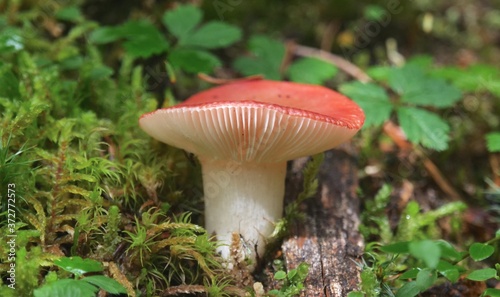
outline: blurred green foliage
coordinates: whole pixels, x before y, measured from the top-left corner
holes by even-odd
[[[417,144],[421,144],[426,147],[437,150],[445,150],[448,146],[450,126],[438,116],[420,107],[449,108],[462,98],[460,90],[441,79],[433,78],[424,72],[424,68],[411,60],[406,65],[400,68],[377,68],[376,78],[389,86],[393,93],[398,95],[397,100],[391,101],[389,95],[383,87],[374,83],[351,82],[340,86],[340,90],[359,104],[366,112],[366,117],[365,127],[381,125],[389,119],[394,110],[398,120],[409,141]]]
[[[466,251],[458,251],[452,243],[442,239],[442,235],[435,225],[439,219],[447,217],[453,218],[456,214],[465,211],[467,207],[464,203],[458,202],[446,204],[437,209],[425,212],[421,211],[418,203],[414,201],[409,202],[401,214],[396,230],[392,230],[386,210],[390,200],[392,188],[386,184],[379,191],[372,201],[367,201],[367,208],[363,213],[361,231],[365,238],[378,238],[378,241],[372,241],[367,245],[365,257],[359,265],[362,269],[360,291],[349,294],[349,296],[415,296],[446,280],[455,283],[462,277],[475,281],[485,281],[489,279],[499,279],[500,273],[499,264],[493,268],[475,268],[474,262],[480,262],[488,259],[494,254],[500,240],[500,230],[492,239],[485,243],[475,242],[471,244]],[[482,296],[496,296],[500,290],[491,289]]]
[[[202,11],[190,4],[165,12],[162,18],[162,22],[173,38],[168,38],[156,27],[146,19],[133,20],[118,26],[108,27],[101,27],[91,33],[89,37],[90,42],[97,44],[105,44],[123,39],[123,47],[129,55],[135,58],[144,58],[168,52],[167,61],[177,69],[192,73],[204,72],[209,74],[215,67],[219,67],[223,64],[218,57],[212,54],[208,50],[229,46],[241,38],[241,30],[237,27],[218,21],[212,21],[200,26],[202,18]]]

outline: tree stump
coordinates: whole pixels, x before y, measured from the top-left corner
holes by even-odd
[[[351,146],[345,145],[336,149],[325,152],[325,158],[318,175],[319,185],[316,196],[306,201],[301,207],[306,216],[305,221],[295,223],[291,228],[289,236],[283,241],[282,248],[288,269],[292,269],[302,262],[310,264],[309,274],[305,282],[306,289],[300,296],[317,296],[340,297],[346,296],[350,291],[357,289],[360,282],[360,270],[356,265],[360,260],[363,249],[363,239],[358,231],[359,219],[359,200],[355,193],[358,183],[356,161],[356,153]],[[286,194],[287,199],[294,199],[302,189],[302,169],[308,159],[299,159],[292,162],[292,168],[288,172]]]

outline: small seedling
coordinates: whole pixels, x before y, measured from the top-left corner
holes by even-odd
[[[276,297],[290,297],[298,295],[304,288],[304,282],[308,274],[309,269],[309,265],[305,263],[301,263],[297,268],[289,270],[288,272],[281,270],[277,271],[274,275],[274,279],[279,281],[282,283],[282,287],[278,290],[279,289],[272,290],[268,292],[269,296]]]

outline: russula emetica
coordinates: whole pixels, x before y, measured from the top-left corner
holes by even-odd
[[[264,80],[245,80],[218,86],[196,94],[176,106],[157,110],[142,116],[139,121],[143,130],[157,140],[185,150],[196,155],[201,162],[205,204],[205,229],[223,243],[219,250],[223,258],[229,258],[232,237],[235,233],[239,234],[243,242],[253,250],[247,257],[255,259],[256,254],[263,255],[266,239],[273,232],[275,222],[282,217],[286,163],[289,160],[318,153],[332,148],[348,140],[361,128],[364,121],[364,114],[360,107],[343,95],[321,86]]]

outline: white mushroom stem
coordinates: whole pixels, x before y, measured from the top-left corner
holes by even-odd
[[[286,162],[274,163],[260,163],[250,162],[240,163],[233,161],[200,158],[202,168],[205,203],[205,226],[209,234],[215,234],[217,238],[223,245],[218,249],[224,259],[230,259],[231,253],[232,236],[234,232],[240,235],[241,242],[244,256],[255,264],[256,253],[262,257],[267,239],[274,231],[274,223],[282,217],[284,192],[284,184],[286,172]]]

